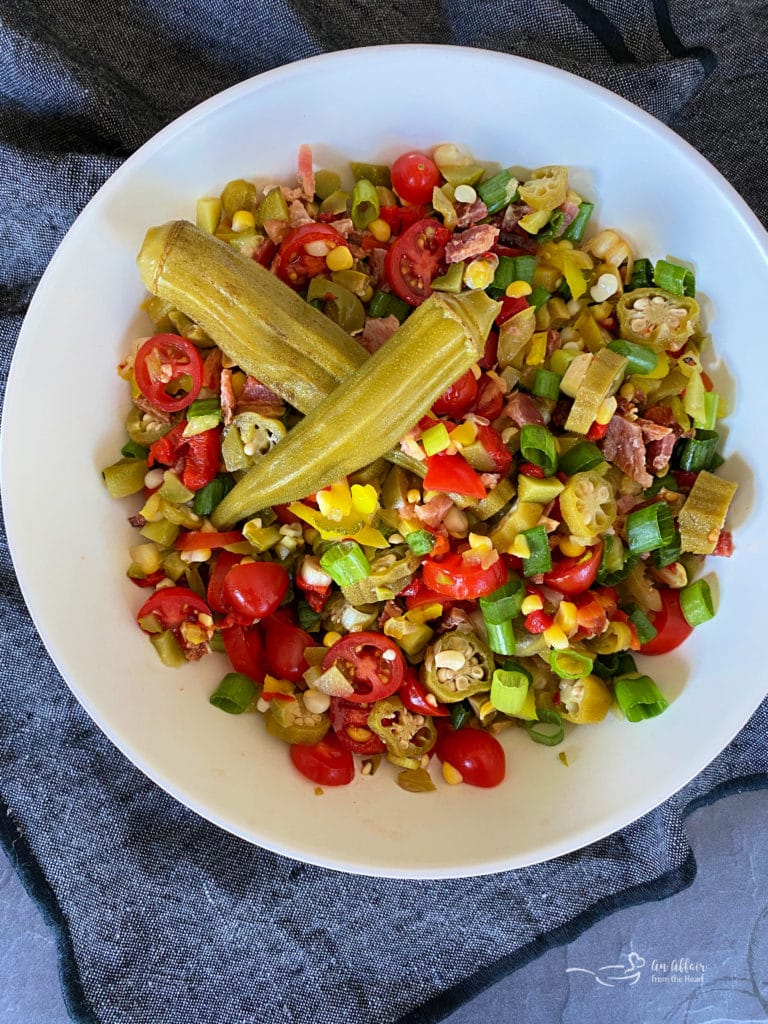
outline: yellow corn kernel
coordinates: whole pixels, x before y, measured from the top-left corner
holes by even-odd
[[[542,331],[533,334],[529,351],[526,357],[526,364],[530,366],[534,366],[542,364],[546,356],[547,336],[548,332]]]
[[[237,210],[232,217],[232,231],[239,232],[255,228],[255,218],[253,213],[247,210]]]
[[[422,605],[410,610],[405,613],[404,618],[409,622],[420,625],[428,621],[442,617],[443,611],[443,606],[437,602],[432,604]]]
[[[600,403],[595,418],[596,423],[600,425],[604,425],[608,424],[616,411],[617,407],[617,399],[613,396],[609,396]]]
[[[352,269],[354,265],[354,259],[351,252],[347,246],[339,245],[330,250],[326,257],[326,264],[329,270],[334,271],[339,271]]]
[[[518,280],[510,283],[505,290],[506,297],[519,298],[532,294],[532,286],[527,282],[522,280]]]
[[[565,650],[569,645],[568,638],[562,628],[555,623],[543,632],[543,637],[548,646],[557,650]]]
[[[408,490],[406,495],[407,501],[412,504],[418,503],[421,499],[422,496],[420,491],[415,488]]]
[[[561,537],[558,542],[561,553],[566,557],[579,557],[586,551],[586,547],[568,537]]]
[[[358,742],[367,742],[372,736],[372,732],[368,729],[364,727],[352,726],[347,726],[345,731],[351,740]]]
[[[491,284],[494,278],[498,264],[498,259],[491,260],[481,257],[471,261],[465,268],[464,277],[464,283],[468,288],[476,290],[483,290]]]
[[[555,617],[555,625],[560,627],[567,635],[572,635],[576,630],[578,625],[577,614],[577,606],[570,601],[562,600],[559,605]]]
[[[526,539],[522,534],[518,534],[515,538],[511,546],[508,550],[508,553],[520,558],[526,558],[530,557],[530,548]]]
[[[469,420],[462,423],[449,433],[449,437],[452,443],[456,444],[457,446],[464,447],[468,446],[474,442],[477,436],[477,426],[473,421]]]
[[[521,605],[521,610],[522,614],[527,615],[539,610],[543,609],[543,602],[541,597],[537,594],[529,594],[523,601]]]
[[[387,242],[391,235],[391,227],[385,220],[378,218],[368,224],[368,229],[377,241],[383,242]]]
[[[494,549],[489,536],[477,534],[470,532],[468,536],[468,541],[471,549],[480,552],[488,552]]]
[[[445,781],[450,785],[457,785],[463,783],[463,777],[459,771],[454,766],[447,762],[443,762],[442,767],[442,774]]]
[[[324,635],[323,640],[323,646],[330,648],[337,642],[341,639],[341,634],[335,631],[329,631]]]

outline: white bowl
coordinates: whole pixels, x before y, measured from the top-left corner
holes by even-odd
[[[7,390],[2,445],[2,485],[8,534],[18,576],[33,619],[62,675],[94,721],[143,772],[200,815],[250,841],[295,858],[350,871],[390,876],[443,877],[487,873],[545,860],[601,838],[653,808],[702,770],[739,730],[767,692],[755,587],[766,575],[768,542],[754,511],[766,487],[765,405],[758,309],[768,287],[767,236],[737,194],[699,154],[653,118],[607,91],[550,67],[493,52],[443,47],[397,46],[335,53],[290,65],[232,87],[178,119],[131,157],[87,206],[62,243],[40,284],[20,334]],[[232,717],[212,708],[207,699],[222,669],[217,656],[175,671],[164,669],[134,622],[141,595],[124,575],[133,530],[127,525],[128,504],[109,499],[99,471],[117,457],[127,400],[115,368],[129,341],[149,327],[139,308],[144,293],[133,261],[148,226],[177,217],[194,217],[194,200],[237,176],[289,180],[295,172],[298,145],[311,142],[317,166],[342,166],[350,159],[391,159],[408,148],[432,146],[445,140],[465,143],[479,159],[530,167],[554,163],[570,165],[577,188],[596,201],[596,223],[624,228],[639,254],[692,261],[717,355],[727,364],[713,371],[718,385],[732,400],[722,473],[740,483],[732,514],[736,548],[734,558],[711,560],[717,577],[719,612],[676,653],[653,660],[652,671],[673,703],[662,717],[635,725],[616,720],[571,730],[563,746],[570,766],[564,768],[553,749],[532,744],[522,730],[505,736],[509,778],[495,790],[439,785],[437,794],[412,796],[398,788],[389,769],[318,797],[255,716]]]

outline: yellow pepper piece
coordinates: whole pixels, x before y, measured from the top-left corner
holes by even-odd
[[[344,518],[349,516],[352,511],[352,496],[346,480],[343,480],[317,492],[316,497],[320,513],[328,519],[337,522]]]
[[[473,421],[469,420],[462,423],[449,433],[450,441],[458,446],[463,447],[468,446],[474,442],[477,436],[477,426]]]
[[[526,364],[532,366],[537,366],[543,363],[546,356],[547,336],[547,331],[541,331],[533,334],[529,351],[526,357]]]
[[[370,484],[363,485],[353,484],[351,488],[351,499],[353,507],[361,514],[367,516],[373,515],[379,506],[377,493],[374,487]]]
[[[433,603],[431,604],[426,604],[410,610],[405,613],[404,618],[413,623],[420,624],[441,617],[443,610],[443,606],[439,603]]]
[[[569,288],[574,299],[580,298],[587,291],[587,283],[576,261],[567,254],[563,260],[563,271]]]

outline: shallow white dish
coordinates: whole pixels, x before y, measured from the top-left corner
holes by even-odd
[[[766,692],[755,585],[767,575],[768,543],[756,512],[765,493],[768,464],[762,436],[765,404],[755,311],[768,287],[768,248],[762,227],[733,190],[701,156],[650,116],[594,85],[543,65],[491,52],[459,48],[401,46],[342,52],[296,63],[242,83],[194,109],[154,137],[107,182],[73,225],[41,281],[21,332],[8,384],[2,442],[2,491],[11,552],[32,617],[53,659],[79,701],[112,741],[147,775],[196,812],[239,836],[288,856],[359,873],[415,877],[447,877],[491,872],[548,859],[603,837],[652,809],[705,767],[745,723]],[[576,186],[597,202],[596,223],[625,229],[640,254],[692,260],[718,354],[728,366],[711,372],[732,401],[722,473],[740,484],[730,520],[735,532],[736,556],[710,562],[717,573],[718,615],[677,652],[653,662],[652,671],[673,704],[659,719],[635,725],[612,719],[597,727],[573,728],[558,750],[532,744],[521,730],[505,736],[509,778],[495,790],[443,786],[429,797],[400,791],[390,770],[316,797],[314,787],[292,770],[284,747],[267,736],[258,718],[225,716],[206,701],[222,667],[212,657],[174,672],[164,668],[134,623],[142,595],[125,577],[129,505],[108,498],[99,470],[117,457],[127,402],[115,368],[130,338],[149,330],[139,304],[145,295],[133,262],[147,227],[177,217],[194,217],[194,201],[236,176],[291,180],[300,142],[312,143],[316,166],[342,166],[350,159],[391,159],[408,148],[433,146],[445,140],[465,143],[479,159],[530,167],[559,162],[571,166]],[[451,80],[448,103],[412,84]],[[557,758],[561,748],[569,755],[567,770]],[[30,414],[30,394],[44,414]]]

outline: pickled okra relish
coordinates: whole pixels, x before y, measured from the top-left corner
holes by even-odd
[[[508,170],[490,171],[455,145],[441,145],[432,154],[405,153],[390,166],[354,163],[345,176],[313,168],[310,147],[301,147],[297,185],[231,180],[221,195],[198,201],[196,225],[178,222],[149,230],[137,263],[152,296],[144,305],[159,333],[137,342],[119,369],[133,397],[122,458],[103,473],[115,497],[144,493],[128,575],[147,594],[136,618],[165,664],[173,666],[223,650],[232,664],[210,699],[226,712],[256,711],[271,734],[286,742],[295,766],[316,784],[337,785],[373,771],[384,754],[405,790],[435,789],[429,758],[436,752],[445,782],[495,786],[505,776],[504,752],[495,734],[519,726],[537,743],[557,746],[571,727],[599,722],[613,709],[633,723],[663,713],[668,701],[632,655],[668,653],[714,614],[708,584],[694,575],[704,554],[731,555],[732,543],[724,522],[736,486],[718,477],[717,423],[724,406],[700,362],[703,337],[693,275],[677,263],[638,256],[618,230],[590,228],[593,204],[570,188],[565,166],[542,167],[518,179]]]

